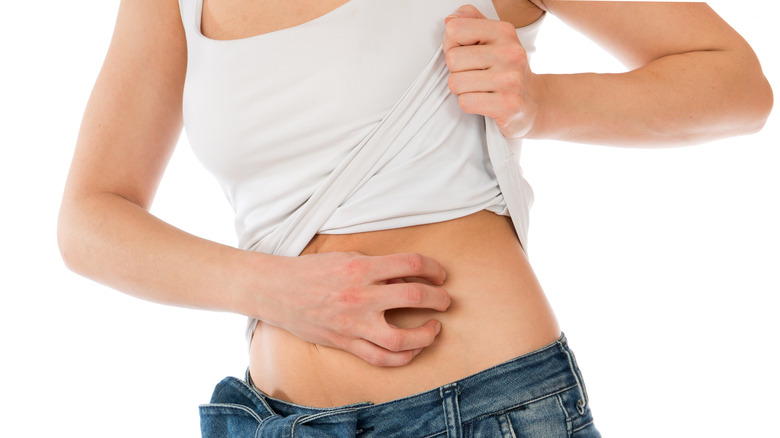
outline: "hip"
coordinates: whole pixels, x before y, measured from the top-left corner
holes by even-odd
[[[255,387],[249,371],[245,382],[232,378],[225,379],[218,385],[210,404],[201,406],[201,422],[204,438],[235,436],[289,436],[302,438],[327,436],[394,437],[454,436],[461,437],[525,437],[554,438],[561,437],[596,438],[600,436],[594,425],[584,382],[573,353],[569,348],[564,336],[543,347],[472,375],[419,394],[379,404],[366,402],[330,408],[314,408],[289,403],[269,396]]]

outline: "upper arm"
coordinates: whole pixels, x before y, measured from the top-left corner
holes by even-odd
[[[122,0],[112,40],[104,63],[93,90],[84,115],[65,192],[65,197],[87,196],[95,193],[113,193],[126,198],[145,208],[149,208],[161,176],[181,132],[182,120],[182,96],[186,67],[186,43],[177,0]]]
[[[656,59],[669,55],[699,51],[735,51],[756,60],[752,50],[742,38],[705,3],[674,2],[589,1],[545,0],[544,5],[552,13],[602,46],[630,68],[638,68]]]

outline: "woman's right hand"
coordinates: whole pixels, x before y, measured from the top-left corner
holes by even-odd
[[[431,319],[421,326],[413,328],[398,328],[388,323],[384,316],[387,310],[399,308],[423,308],[445,312],[451,304],[448,292],[441,286],[446,278],[445,271],[438,262],[428,257],[411,253],[382,256],[368,256],[354,252],[331,252],[279,259],[281,268],[263,281],[267,286],[270,282],[279,293],[263,293],[263,302],[259,304],[264,322],[284,329],[307,341],[349,352],[376,366],[399,366],[407,364],[425,347],[431,344],[440,331],[441,323]]]

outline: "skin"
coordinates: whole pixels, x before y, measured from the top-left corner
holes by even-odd
[[[276,396],[305,404],[329,406],[367,400],[382,402],[454,380],[546,344],[559,335],[557,323],[506,219],[484,212],[445,223],[355,235],[316,236],[300,257],[279,257],[235,249],[193,236],[155,218],[148,212],[157,186],[182,128],[182,91],[186,67],[186,44],[176,0],[122,0],[112,44],[86,109],[61,207],[58,236],[63,259],[72,270],[136,297],[167,304],[239,313],[262,320],[251,345],[250,368],[259,387]],[[764,124],[772,105],[772,92],[749,45],[704,4],[664,3],[494,0],[502,22],[486,20],[474,7],[465,6],[446,19],[443,42],[451,75],[448,82],[464,111],[493,117],[507,137],[549,138],[588,143],[631,145],[687,144],[757,131]],[[546,9],[609,49],[633,70],[623,74],[536,75],[532,70],[513,29],[536,20]],[[301,24],[339,6],[346,1],[276,0],[258,3],[239,0],[205,1],[202,32],[215,39],[241,38]],[[332,386],[352,378],[353,386]],[[295,379],[310,372],[311,379]]]
[[[536,3],[602,45],[632,70],[623,74],[535,75],[529,67],[526,55],[513,30],[514,25],[488,21],[472,6],[463,6],[447,20],[444,47],[452,74],[449,81],[451,90],[458,95],[464,111],[493,117],[506,137],[546,138],[575,142],[630,146],[695,144],[729,136],[753,133],[762,128],[773,105],[772,91],[750,46],[704,3],[555,1]]]

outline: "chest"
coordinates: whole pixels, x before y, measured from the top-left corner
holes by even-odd
[[[440,43],[444,24],[442,18],[457,7],[461,0],[350,0],[323,14],[302,23],[258,33],[251,32],[223,40],[203,29],[204,13],[198,0],[186,0],[183,12],[188,31],[188,64],[183,106],[187,134],[194,150],[206,167],[221,178],[233,180],[251,176],[259,169],[276,171],[281,175],[294,171],[302,158],[322,165],[321,173],[327,174],[385,115],[431,59]],[[488,0],[480,0],[488,10],[491,5]]]
[[[255,0],[203,0],[201,30],[203,34],[211,38],[221,40],[239,39],[251,36],[265,34],[297,26],[323,16],[343,6],[350,1],[362,1],[360,0],[265,0],[259,2]],[[542,15],[542,11],[528,0],[492,0],[499,17],[514,24],[518,29],[534,22]]]

